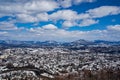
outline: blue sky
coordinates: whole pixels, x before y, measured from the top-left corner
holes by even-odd
[[[71,41],[80,39],[91,40],[96,40],[101,39],[99,40],[116,41],[120,41],[120,0],[0,0],[0,39],[5,40],[24,40],[43,41],[47,40],[66,41]]]

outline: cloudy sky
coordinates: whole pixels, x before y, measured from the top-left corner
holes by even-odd
[[[0,39],[3,40],[30,40],[39,41],[51,40],[62,41],[71,41],[80,39],[91,40],[101,40],[116,41],[120,41],[120,0],[0,0]]]

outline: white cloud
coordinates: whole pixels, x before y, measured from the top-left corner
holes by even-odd
[[[109,40],[113,41],[111,40],[119,41],[120,39],[120,35],[119,37],[120,33],[120,29],[119,30],[118,28],[120,28],[120,26],[120,25],[113,25],[111,26],[107,26],[110,27],[106,29],[108,30],[99,30],[85,31],[70,31],[59,29],[55,30],[51,32],[51,31],[44,32],[43,30],[43,33],[40,35],[44,35],[45,33],[48,34],[47,36],[54,40],[59,40],[64,41],[62,40],[69,41],[80,39],[93,40],[98,40],[98,39],[102,40],[100,39],[105,40]],[[117,29],[117,32],[115,28],[114,30],[113,27],[116,28],[117,28]],[[52,34],[53,32],[54,34],[55,35]],[[113,28],[111,29],[109,28]],[[51,34],[53,35],[50,35]]]
[[[108,29],[109,30],[120,31],[120,25],[111,25],[107,27]]]
[[[117,28],[120,28],[120,25],[111,25],[113,26],[108,26],[107,30],[99,30],[85,31],[69,31],[61,29],[51,30],[47,30],[47,31],[43,29],[34,28],[33,30],[34,34],[38,35],[35,37],[40,37],[41,40],[51,40],[64,41],[71,41],[79,39],[94,40],[98,40],[98,39],[102,40],[100,39],[104,40],[119,41],[120,39],[120,35],[119,37],[120,33],[120,29]],[[116,28],[119,30],[115,31],[117,30],[112,28]],[[47,36],[47,39],[46,38]]]
[[[41,27],[44,28],[42,29],[53,30],[58,28],[56,26],[52,24],[49,24]]]
[[[58,0],[58,1],[62,7],[67,8],[72,6],[72,0]]]
[[[88,26],[98,23],[98,20],[96,20],[92,19],[90,15],[86,13],[83,13],[79,14],[75,11],[69,10],[61,10],[59,11],[58,11],[50,15],[50,19],[53,20],[57,21],[60,20],[65,20],[62,25],[63,25],[64,28],[67,28],[75,26],[80,26],[80,27],[84,26]]]
[[[0,38],[1,40],[4,39],[6,40],[8,38],[7,34],[8,36],[8,32],[4,31],[0,31]],[[11,35],[10,34],[10,36],[11,36]]]
[[[25,4],[25,9],[29,11],[39,11],[37,12],[44,11],[51,11],[59,7],[58,3],[53,0],[32,0],[32,1]]]
[[[83,26],[88,26],[98,23],[98,20],[95,18],[98,18],[110,15],[115,15],[119,14],[120,10],[119,12],[119,7],[115,6],[102,6],[97,8],[91,9],[89,10],[84,13],[82,13],[78,14],[76,11],[70,10],[60,10],[56,12],[54,12],[51,14],[45,13],[47,12],[42,12],[34,14],[35,15],[26,13],[20,14],[16,14],[17,20],[17,22],[25,22],[23,23],[31,22],[35,22],[46,21],[44,22],[50,21],[48,20],[55,22],[53,21],[63,20],[63,24],[62,24],[64,28],[70,28],[68,27],[78,26],[83,27],[81,26],[85,27]]]
[[[100,18],[105,16],[112,15],[120,14],[120,7],[114,6],[103,6],[93,9],[91,9],[87,11],[89,13],[87,14],[91,14],[89,15],[93,18]]]
[[[86,3],[84,2],[89,3],[96,1],[94,0],[58,0],[58,2],[63,8],[67,8],[73,6],[71,5],[76,5],[82,3]]]
[[[72,21],[64,21],[62,25],[64,29],[65,28],[69,28],[69,27],[77,25],[76,22]]]
[[[33,16],[26,14],[18,14],[17,17],[18,20],[16,21],[25,23],[28,22],[36,22],[37,20],[37,18]]]
[[[88,26],[98,23],[98,21],[97,20],[89,19],[85,19],[81,21],[79,25],[79,26],[83,27],[81,26]]]
[[[68,10],[62,10],[58,11],[50,15],[50,19],[55,20],[61,20],[59,19],[66,20],[75,20],[76,19],[78,14],[77,13],[76,11]]]
[[[8,15],[15,14],[19,14],[17,13],[22,14],[36,14],[42,12],[54,11],[56,9],[61,8],[61,6],[65,8],[74,5],[74,3],[90,2],[93,2],[93,0],[21,0],[23,1],[19,0],[7,0],[3,1],[5,0],[0,0],[0,12],[1,16],[5,16],[1,14],[5,14]]]
[[[11,1],[7,0],[8,1],[1,0],[0,3],[0,10],[1,14],[0,12],[0,17],[7,16],[11,16],[15,17],[14,19],[18,22],[25,22],[23,23],[32,22],[47,21],[48,21],[48,16],[47,12],[52,11],[60,7],[59,6],[59,5],[56,1],[52,0],[21,0],[23,1],[19,0],[11,0],[13,1],[9,0]]]
[[[0,7],[0,17],[8,15],[11,16],[13,16],[17,23],[18,22],[28,23],[31,22],[41,22],[41,21],[45,22],[50,21],[55,22],[59,20],[63,20],[63,27],[67,27],[80,26],[87,26],[92,25],[98,23],[98,20],[95,18],[99,18],[110,15],[116,15],[120,13],[120,7],[114,6],[102,6],[97,8],[91,9],[87,11],[84,13],[78,13],[77,11],[69,10],[64,10],[66,9],[61,10],[61,6],[65,8],[68,7],[85,2],[93,2],[96,0],[21,0],[15,0],[11,1],[7,0],[8,1],[1,0]],[[59,11],[55,12],[54,12],[50,14],[46,13],[49,11],[54,11],[56,9],[60,9]]]
[[[106,33],[108,40],[115,40],[120,41],[120,25],[109,25],[111,26],[107,26],[107,33]]]
[[[36,17],[38,18],[38,21],[48,21],[49,17],[50,16],[46,13],[40,13],[39,15],[38,13]]]
[[[120,14],[120,7],[116,6],[102,6],[97,8],[91,9],[83,13],[79,13],[79,15],[77,11],[70,10],[66,10],[66,8],[73,6],[71,5],[76,5],[85,2],[93,2],[96,0],[0,0],[0,17],[7,16],[13,16],[16,21],[17,22],[21,22],[25,23],[32,22],[39,22],[43,21],[47,22],[48,21],[52,21],[52,22],[61,20],[63,21],[62,24],[63,28],[61,29],[60,29],[56,26],[52,24],[48,24],[37,28],[25,29],[23,30],[25,31],[18,30],[21,28],[16,27],[16,25],[12,22],[0,22],[0,36],[4,37],[4,35],[7,35],[7,37],[12,39],[31,40],[50,40],[48,39],[63,41],[63,40],[68,41],[70,41],[78,39],[87,39],[92,40],[97,39],[116,40],[120,40],[120,25],[115,25],[109,26],[108,25],[107,30],[102,30],[84,31],[68,31],[63,29],[75,26],[81,27],[88,26],[98,23],[99,20],[97,19],[99,18],[111,15],[115,15]],[[53,11],[53,13],[50,14],[47,12],[52,11]],[[55,11],[54,13],[55,9],[59,9],[58,10],[56,13]],[[8,31],[10,30],[15,30],[12,32]],[[3,32],[4,30],[9,32]],[[11,21],[13,19],[9,20]]]
[[[0,22],[0,30],[17,30],[18,29],[14,24],[13,22]]]
[[[87,2],[92,3],[90,2],[95,2],[97,0],[74,0],[75,5],[76,4],[79,4],[85,2]]]
[[[44,21],[48,21],[49,17],[47,13],[40,13],[36,15],[24,14],[18,14],[16,15],[17,19],[17,22],[21,22],[25,23],[30,22],[37,22]]]
[[[15,1],[2,1],[0,4],[0,12],[4,13],[13,14],[21,13],[24,14],[22,13],[26,14],[25,13],[29,14],[34,13],[43,12],[52,11],[56,9],[57,8],[59,8],[59,4],[53,0],[28,0],[30,1],[26,0],[20,1],[21,0],[17,0]]]
[[[78,15],[78,18],[81,19],[86,19],[91,18],[89,14],[87,13],[82,13]]]
[[[94,2],[94,0],[7,0],[3,1],[5,0],[0,0],[0,10],[1,14],[0,12],[0,17],[8,15],[17,14],[37,14],[43,12],[41,13],[45,12],[54,11],[56,9],[58,9],[70,7],[73,5],[84,2]]]
[[[55,12],[49,16],[50,19],[54,21],[63,20],[64,20],[63,25],[62,23],[63,27],[67,27],[80,26],[80,27],[85,26],[89,26],[95,24],[99,22],[100,21],[96,19],[99,18],[107,16],[120,14],[120,7],[114,6],[102,6],[97,8],[91,9],[89,10],[84,13],[82,13],[78,14],[76,11],[70,10],[60,10],[56,12]]]
[[[2,35],[1,39],[5,39],[7,35],[7,38],[11,39],[22,40],[42,40],[42,41],[46,40],[50,40],[63,41],[71,41],[79,39],[94,40],[102,39],[103,40],[109,40],[120,41],[120,31],[119,27],[120,27],[119,25],[111,25],[113,26],[108,26],[107,30],[100,30],[84,31],[69,31],[62,29],[54,29],[48,28],[50,29],[45,29],[42,27],[33,28],[26,30],[26,32],[18,30],[18,31],[13,32],[9,32],[9,34],[7,33],[8,34],[4,34],[0,31],[1,34],[0,35],[1,37]],[[46,25],[44,26],[48,26],[50,25]],[[52,26],[54,26],[53,24]],[[116,28],[118,29],[115,29]]]

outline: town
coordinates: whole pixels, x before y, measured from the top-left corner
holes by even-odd
[[[14,48],[2,49],[0,52],[0,76],[1,80],[24,80],[28,79],[33,80],[92,80],[114,80],[120,80],[120,61],[119,46],[98,46],[98,44],[95,48],[95,45],[91,46],[75,46],[75,45],[68,48],[68,46],[66,47],[47,47],[31,48],[27,47],[23,48],[23,47],[18,48]]]

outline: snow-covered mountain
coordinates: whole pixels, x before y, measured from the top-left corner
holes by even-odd
[[[17,47],[15,46],[19,46],[22,47],[20,46],[25,47],[33,47],[48,46],[53,46],[51,47],[58,46],[64,46],[64,47],[68,46],[66,47],[71,46],[79,46],[84,45],[82,46],[93,45],[120,45],[120,41],[106,41],[102,40],[88,41],[83,39],[79,39],[81,40],[77,40],[72,42],[60,42],[49,40],[51,41],[41,41],[43,42],[39,41],[24,41],[10,40],[0,40],[0,45],[3,46],[12,46],[10,47],[14,46]]]

